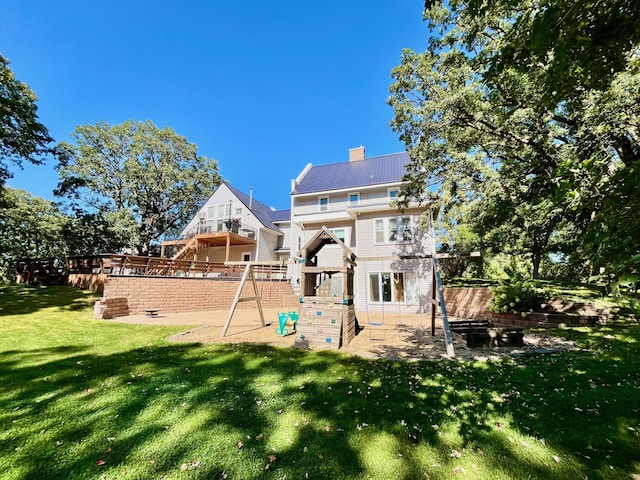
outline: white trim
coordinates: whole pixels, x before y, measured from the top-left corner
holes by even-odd
[[[312,167],[312,163],[308,163],[294,181],[295,181],[296,187],[306,175]]]
[[[329,232],[330,231],[338,238],[348,247],[350,247],[350,227],[348,226],[341,226],[337,227],[329,228]],[[337,230],[343,230],[344,234],[344,239],[340,239],[340,238],[336,233]],[[327,245],[328,248],[331,245]]]
[[[391,188],[387,188],[387,197],[390,202],[396,200],[400,197],[400,193],[401,189],[399,186],[398,188],[390,187]],[[391,196],[391,192],[393,192],[396,191],[397,193],[395,197],[393,197]]]
[[[298,225],[306,223],[318,223],[322,222],[335,221],[350,220],[351,216],[345,211],[328,211],[324,212],[313,212],[301,214],[296,215],[292,222],[293,224]]]
[[[325,213],[329,211],[330,200],[328,195],[323,195],[325,196],[319,196],[318,199],[318,212]],[[322,200],[323,200],[326,199],[326,205],[323,205]]]
[[[412,215],[399,215],[395,216],[388,216],[373,219],[373,245],[379,245],[411,244],[415,243],[416,233],[414,218]],[[399,240],[400,236],[397,231],[398,225],[400,224],[399,219],[409,219],[409,226],[411,233],[411,240]],[[377,232],[376,227],[376,222],[381,221],[383,225],[384,238],[382,242],[376,240],[376,235]],[[391,240],[390,221],[393,218],[396,222],[396,240]]]
[[[378,184],[359,186],[353,186],[346,188],[330,190],[314,191],[315,192],[297,193],[293,192],[291,197],[302,197],[320,195],[325,195],[337,193],[352,192],[356,188],[361,191],[364,190],[378,189],[387,187],[393,189],[395,185],[400,190],[402,185],[408,184],[408,182],[390,182]]]
[[[347,202],[348,208],[358,207],[360,203],[360,192],[358,191],[354,191],[347,194]],[[351,200],[351,196],[355,196],[357,197],[356,201],[352,203]]]

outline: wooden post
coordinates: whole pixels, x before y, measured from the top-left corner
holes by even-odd
[[[226,243],[226,247],[225,262],[229,262],[230,252],[230,244],[231,240],[229,234],[227,234]]]
[[[256,300],[257,302],[262,325],[264,327],[266,327],[259,293],[253,272],[253,265],[247,264],[235,296],[222,332],[221,337],[225,337],[238,303],[245,301]],[[241,297],[242,291],[248,277],[251,277],[254,290],[255,296],[251,297]]]
[[[432,336],[435,336],[435,326],[436,304],[436,297],[437,285],[435,271],[435,264],[432,260],[431,265],[432,269],[431,302],[431,330]]]

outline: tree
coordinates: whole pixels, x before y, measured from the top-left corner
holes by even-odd
[[[158,128],[151,121],[143,122],[127,121],[121,125],[111,126],[104,122],[93,125],[79,126],[71,136],[75,144],[60,144],[64,154],[61,159],[59,170],[60,181],[56,194],[67,197],[73,204],[85,208],[90,213],[98,213],[109,222],[112,230],[117,232],[123,243],[135,248],[139,254],[148,254],[152,243],[159,240],[166,231],[177,229],[190,219],[220,182],[217,161],[198,155],[196,146],[169,128]]]
[[[55,153],[54,149],[48,146],[53,140],[49,135],[45,126],[38,120],[35,94],[29,88],[26,84],[17,80],[9,67],[9,61],[0,54],[0,189],[12,175],[8,168],[8,164],[13,163],[21,167],[23,160],[36,164],[43,164],[43,158],[48,154]]]
[[[580,233],[602,234],[612,216],[606,213],[605,205],[627,217],[631,213],[623,207],[630,197],[618,179],[633,173],[639,157],[638,129],[640,116],[638,86],[637,24],[624,23],[631,36],[631,42],[616,34],[591,40],[564,38],[571,33],[604,32],[613,26],[590,14],[578,13],[576,2],[522,2],[484,2],[470,1],[427,1],[424,17],[432,33],[425,53],[404,50],[401,64],[393,70],[390,103],[396,112],[392,125],[407,146],[411,159],[407,198],[424,199],[434,194],[432,187],[437,185],[440,198],[462,203],[481,199],[477,225],[503,249],[526,254],[532,259],[534,276],[563,228],[570,227]],[[599,60],[591,61],[576,54],[587,42],[607,58],[608,69],[599,68]],[[542,39],[543,25],[548,27],[554,15],[563,32],[556,42]],[[593,3],[613,9],[606,18],[616,18],[617,9],[638,11],[631,3],[607,0]],[[586,244],[579,251],[595,260],[595,251]],[[637,232],[630,235],[633,251],[638,252]],[[560,74],[559,65],[572,65],[570,75]]]
[[[5,187],[0,193],[0,280],[7,281],[15,280],[15,273],[16,262],[21,258],[56,258],[63,261],[67,253],[64,232],[69,220],[67,216],[53,203],[47,200],[30,195],[27,191]]]

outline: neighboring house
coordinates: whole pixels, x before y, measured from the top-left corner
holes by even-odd
[[[169,247],[173,247],[174,253],[169,255],[173,258],[220,263],[227,261],[275,261],[289,258],[288,237],[290,231],[289,210],[279,211],[270,208],[224,181],[215,191],[181,233],[182,239],[162,242],[163,257]]]
[[[407,153],[402,153],[366,158],[364,147],[349,150],[349,161],[319,166],[307,165],[292,183],[291,204],[291,252],[297,252],[321,227],[326,226],[358,256],[355,280],[355,301],[357,311],[410,313],[429,310],[431,295],[431,260],[423,257],[432,253],[432,238],[421,217],[427,209],[412,203],[401,212],[394,204],[401,190],[409,157]],[[320,266],[342,265],[341,250],[335,246],[326,246],[318,260]],[[299,282],[299,269],[293,270],[292,279],[294,286]],[[333,285],[337,293],[343,289],[334,277]]]

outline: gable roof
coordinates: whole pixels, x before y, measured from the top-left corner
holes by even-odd
[[[249,197],[248,195],[227,183],[224,183],[241,202],[249,209],[264,226],[281,234],[282,232],[278,226],[274,225],[271,215],[277,212],[268,207],[254,198]]]
[[[343,162],[325,165],[312,166],[296,186],[293,194],[299,194],[346,189],[390,183],[401,182],[407,172],[406,165],[410,160],[409,155],[405,152],[368,158],[362,160]]]
[[[331,231],[326,226],[322,226],[310,239],[302,248],[300,252],[306,261],[311,261],[326,244],[337,244],[342,248],[344,257],[343,260],[348,263],[352,263],[355,267],[355,261],[357,257],[353,251],[348,247]]]

